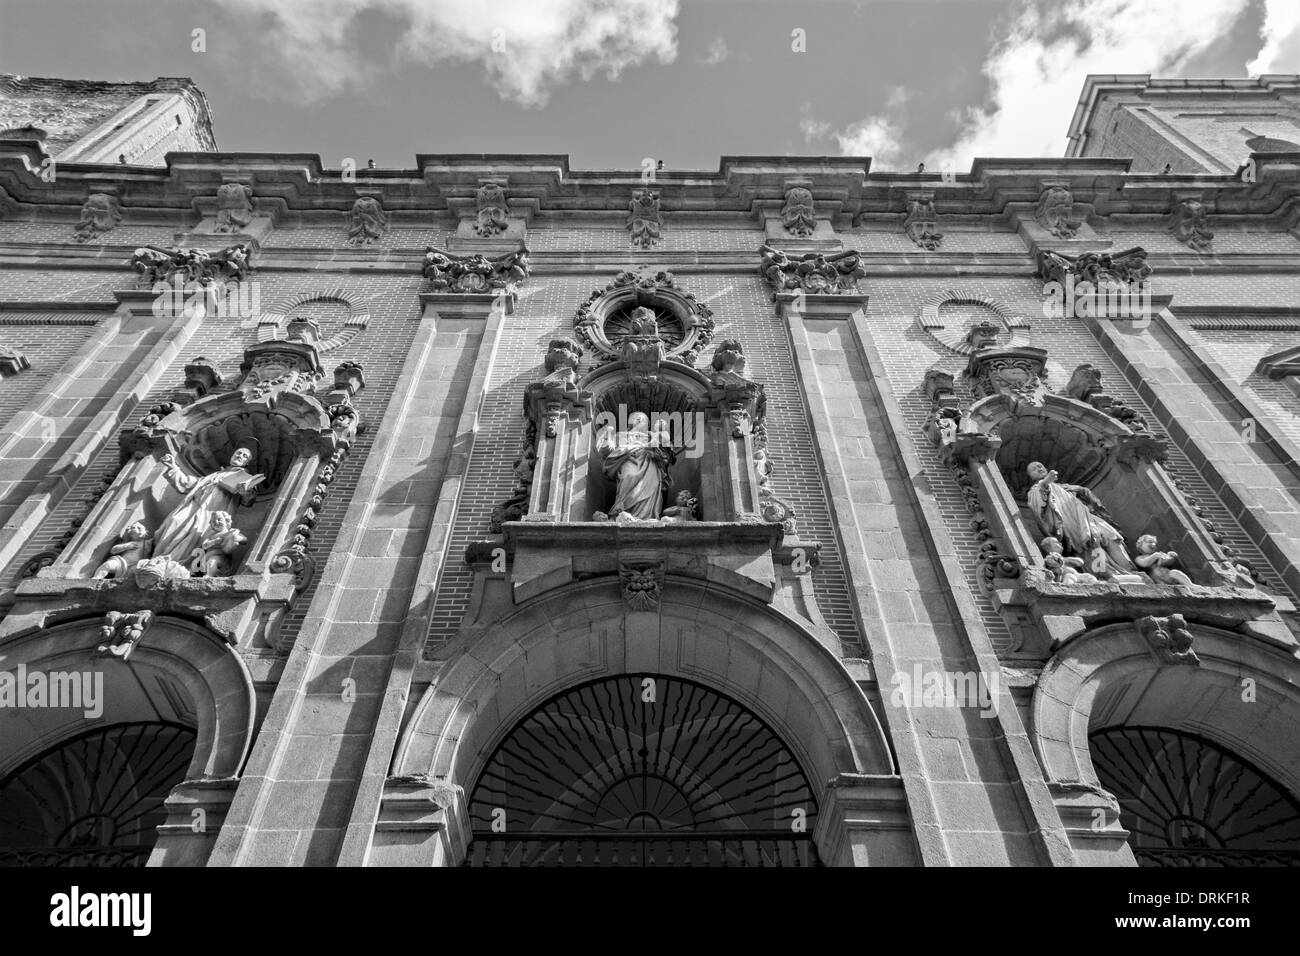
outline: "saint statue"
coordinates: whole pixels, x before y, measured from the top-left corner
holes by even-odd
[[[656,423],[655,431],[651,432],[649,416],[635,411],[627,419],[627,431],[615,433],[612,426],[606,426],[597,437],[597,450],[603,461],[603,473],[616,483],[616,499],[608,517],[618,520],[655,520],[661,517],[665,491],[670,483],[668,471],[675,459],[670,437],[663,421]]]
[[[1131,573],[1136,570],[1126,549],[1122,534],[1112,525],[1093,511],[1089,506],[1100,507],[1100,502],[1087,487],[1059,483],[1059,473],[1047,469],[1041,462],[1031,462],[1027,471],[1035,482],[1028,493],[1027,502],[1044,535],[1061,540],[1070,553],[1089,560],[1088,570],[1106,576],[1107,569]]]
[[[254,489],[265,480],[265,475],[253,475],[244,468],[254,458],[248,447],[240,446],[232,453],[227,467],[199,478],[193,478],[182,473],[170,455],[163,456],[162,460],[166,467],[165,474],[176,490],[184,494],[183,500],[161,523],[155,536],[153,553],[155,558],[167,557],[187,565],[198,550],[201,556],[200,541],[210,530],[213,512],[234,512],[239,504],[251,504]]]

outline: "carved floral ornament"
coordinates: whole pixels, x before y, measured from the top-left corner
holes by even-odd
[[[713,340],[714,324],[712,311],[678,286],[670,272],[658,272],[654,276],[627,271],[618,274],[604,289],[594,290],[575,315],[574,327],[577,338],[603,362],[624,358],[624,340],[631,336],[658,336],[665,359],[693,366],[700,352]]]
[[[202,249],[173,247],[165,249],[149,246],[135,249],[130,260],[131,267],[139,274],[139,284],[150,289],[156,284],[173,282],[196,283],[203,286],[243,280],[251,271],[251,246],[241,243],[210,253]]]
[[[481,237],[491,237],[506,230],[509,225],[509,207],[505,184],[495,180],[483,180],[476,191],[476,218],[472,230]]]
[[[495,258],[489,258],[481,254],[455,255],[430,245],[426,250],[421,273],[428,280],[430,291],[466,294],[478,294],[513,291],[531,273],[528,248],[522,246],[517,250]]]
[[[771,286],[774,295],[803,292],[809,294],[853,294],[859,292],[858,280],[866,275],[860,254],[852,250],[834,254],[814,253],[794,257],[765,243],[760,249],[759,271]]]

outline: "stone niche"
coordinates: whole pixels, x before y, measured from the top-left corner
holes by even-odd
[[[515,557],[515,597],[571,579],[586,564],[574,557],[603,547],[626,558],[622,571],[640,581],[632,590],[658,588],[668,541],[690,552],[697,572],[712,561],[767,600],[773,599],[774,561],[787,560],[796,541],[793,509],[772,493],[769,481],[773,466],[766,453],[765,393],[762,385],[747,378],[742,344],[728,339],[717,343],[709,369],[695,368],[698,355],[712,340],[714,325],[710,311],[663,272],[653,276],[623,272],[579,308],[573,336],[551,341],[545,361],[547,376],[525,388],[526,438],[516,466],[516,492],[496,510],[493,530],[502,532]],[[816,545],[802,544],[802,557],[815,556]]]
[[[1054,391],[1045,380],[1046,350],[1027,346],[1001,346],[995,343],[972,351],[963,377],[972,397],[968,407],[958,398],[953,376],[937,369],[927,374],[923,387],[933,409],[925,430],[963,488],[980,548],[978,579],[999,607],[1026,609],[1044,641],[1019,649],[1023,656],[1045,658],[1051,645],[1103,620],[1180,611],[1197,620],[1222,627],[1245,627],[1284,644],[1292,642],[1276,613],[1286,602],[1257,589],[1253,569],[1239,562],[1210,522],[1204,520],[1163,467],[1165,442],[1151,433],[1141,415],[1103,393],[1099,371],[1084,364]]]
[[[18,595],[96,607],[197,614],[231,642],[273,647],[280,617],[315,571],[309,541],[336,472],[354,441],[360,419],[351,399],[365,385],[359,364],[340,364],[330,384],[319,358],[319,330],[310,318],[290,321],[286,335],[247,348],[237,382],[225,385],[213,364],[200,357],[186,366],[184,385],[120,435],[121,468],[64,548],[19,589]]]

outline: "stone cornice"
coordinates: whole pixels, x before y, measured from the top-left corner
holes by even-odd
[[[377,195],[395,223],[454,221],[486,173],[508,180],[512,205],[534,212],[534,224],[575,217],[623,218],[632,192],[645,186],[638,171],[572,171],[564,155],[420,155],[415,170],[359,170],[348,180],[340,169],[326,169],[317,154],[171,153],[164,168],[62,163],[52,183],[41,179],[38,153],[32,144],[8,140],[0,146],[0,204],[6,218],[74,221],[88,194],[115,184],[127,224],[158,222],[190,226],[210,208],[218,186],[232,179],[251,184],[258,215],[272,215],[281,227],[341,221],[360,194]],[[701,224],[721,218],[759,225],[782,204],[786,180],[809,181],[820,215],[828,215],[841,231],[862,218],[905,215],[910,195],[921,189],[933,194],[938,216],[995,220],[1013,219],[1037,202],[1046,181],[1063,183],[1099,219],[1114,215],[1161,216],[1186,195],[1204,196],[1214,217],[1271,218],[1290,229],[1300,197],[1300,154],[1256,154],[1257,182],[1245,183],[1232,176],[1130,174],[1128,159],[976,159],[967,173],[871,173],[869,159],[858,157],[723,157],[718,171],[658,171],[653,182],[670,228],[697,218]]]

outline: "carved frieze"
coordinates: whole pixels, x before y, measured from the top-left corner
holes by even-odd
[[[528,250],[524,247],[493,259],[481,254],[455,255],[431,246],[426,249],[422,271],[431,291],[467,294],[513,293],[517,287],[531,272]]]
[[[122,221],[122,214],[116,197],[103,192],[90,194],[82,207],[79,221],[75,229],[74,238],[77,242],[85,243],[92,241],[114,229]]]
[[[859,253],[850,250],[836,254],[810,253],[793,258],[780,249],[764,244],[760,249],[759,273],[765,277],[775,294],[800,291],[811,294],[854,294],[859,292],[857,281],[866,275]]]

